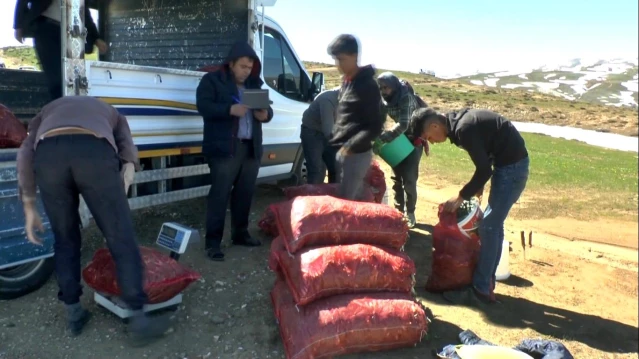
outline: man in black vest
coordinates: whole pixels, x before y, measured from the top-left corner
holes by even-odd
[[[227,206],[230,200],[232,235],[232,242],[237,245],[252,246],[259,246],[262,242],[251,237],[248,231],[249,215],[262,155],[262,124],[270,121],[274,115],[272,109],[251,110],[240,102],[245,89],[260,89],[263,83],[260,77],[261,63],[253,48],[247,42],[238,42],[231,49],[224,65],[218,70],[205,75],[198,86],[196,94],[196,106],[204,121],[204,134],[202,151],[208,157],[212,185],[208,195],[206,219],[206,237],[205,246],[209,259],[221,262],[224,258],[221,248]]]
[[[63,96],[63,84],[61,40],[61,18],[63,12],[61,8],[61,0],[18,0],[16,4],[14,21],[15,39],[21,43],[27,38],[33,37],[34,46],[43,71],[47,79],[50,97],[50,102]],[[84,10],[87,35],[85,47],[85,53],[92,53],[94,45],[98,47],[100,53],[104,54],[107,50],[107,44],[100,37],[96,26],[93,20],[88,6],[85,6]]]

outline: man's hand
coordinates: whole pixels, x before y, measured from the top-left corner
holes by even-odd
[[[484,187],[482,187],[476,194],[475,196],[478,198],[480,204],[482,203],[483,193],[484,191]]]
[[[379,137],[380,141],[387,143],[393,140],[393,133],[389,131],[384,131]]]
[[[95,41],[95,45],[96,45],[98,49],[100,54],[105,54],[108,50],[108,46],[102,39],[98,39]]]
[[[345,147],[341,147],[338,153],[341,157],[345,157],[351,155],[352,153],[349,148]]]
[[[253,113],[254,118],[261,122],[267,121],[268,119],[268,111],[265,109],[261,109],[259,110],[254,110]]]
[[[464,198],[457,196],[459,197],[454,197],[447,201],[444,205],[444,211],[452,213],[456,212],[459,208],[464,200],[462,199]]]
[[[232,104],[230,111],[230,115],[238,117],[243,117],[249,109],[248,106],[241,104],[234,104],[233,106]]]
[[[128,193],[128,191],[131,185],[134,181],[135,168],[133,164],[134,163],[125,163],[121,171],[122,179],[123,177],[124,187],[125,193]]]
[[[18,42],[22,43],[24,42],[24,38],[22,29],[15,29],[14,33],[14,37]]]
[[[23,203],[25,219],[25,227],[27,238],[31,243],[38,245],[42,245],[42,240],[36,235],[35,231],[44,232],[44,227],[40,216],[35,205],[35,201],[31,201]]]

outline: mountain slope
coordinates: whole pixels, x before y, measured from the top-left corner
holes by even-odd
[[[492,73],[486,73],[457,78],[457,80],[476,85],[504,89],[520,89],[530,92],[541,92],[550,94],[570,100],[578,100],[592,103],[608,105],[637,107],[639,102],[638,91],[638,73],[637,60],[629,61],[621,59],[601,60],[589,64],[579,59],[574,59],[568,65],[560,66],[545,66],[528,72],[508,71]]]
[[[429,75],[398,71],[393,71],[398,77],[408,80],[417,92],[430,106],[439,111],[447,111],[464,107],[481,108],[495,111],[513,120],[581,128],[632,136],[637,136],[639,122],[637,109],[627,106],[616,107],[576,100],[569,100],[563,97],[530,89],[518,88],[513,89],[473,85],[469,79],[442,79]],[[309,72],[320,71],[324,73],[327,89],[340,84],[340,76],[334,65],[313,62],[305,62],[305,66]],[[388,70],[378,69],[377,74]]]

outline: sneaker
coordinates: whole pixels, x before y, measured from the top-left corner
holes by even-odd
[[[406,216],[407,221],[409,229],[410,228],[414,228],[416,224],[416,220],[415,215],[414,213],[407,213]]]

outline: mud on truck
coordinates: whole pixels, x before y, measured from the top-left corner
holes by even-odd
[[[289,184],[296,184],[304,180],[304,167],[300,141],[301,116],[311,100],[324,88],[323,73],[308,74],[282,28],[264,13],[265,8],[276,5],[273,0],[63,0],[61,31],[64,66],[63,93],[67,96],[95,96],[114,106],[128,119],[143,170],[137,173],[129,197],[130,208],[136,209],[204,196],[208,193],[208,167],[201,151],[203,121],[195,106],[195,92],[201,77],[221,64],[233,43],[239,40],[249,41],[262,61],[262,77],[269,92],[274,112],[273,120],[263,127],[264,154],[258,178],[259,182],[282,181]],[[16,164],[17,149],[0,149],[0,299],[16,298],[40,288],[53,273],[53,237],[48,227],[40,199],[38,203],[47,231],[42,235],[44,246],[35,246],[26,241],[22,205],[18,198]],[[0,103],[6,106],[28,126],[28,122],[49,99],[43,73],[2,68],[0,72]],[[111,49],[96,61],[84,60],[84,5],[98,10],[98,30]],[[89,223],[90,213],[81,200],[79,211],[84,227]]]

